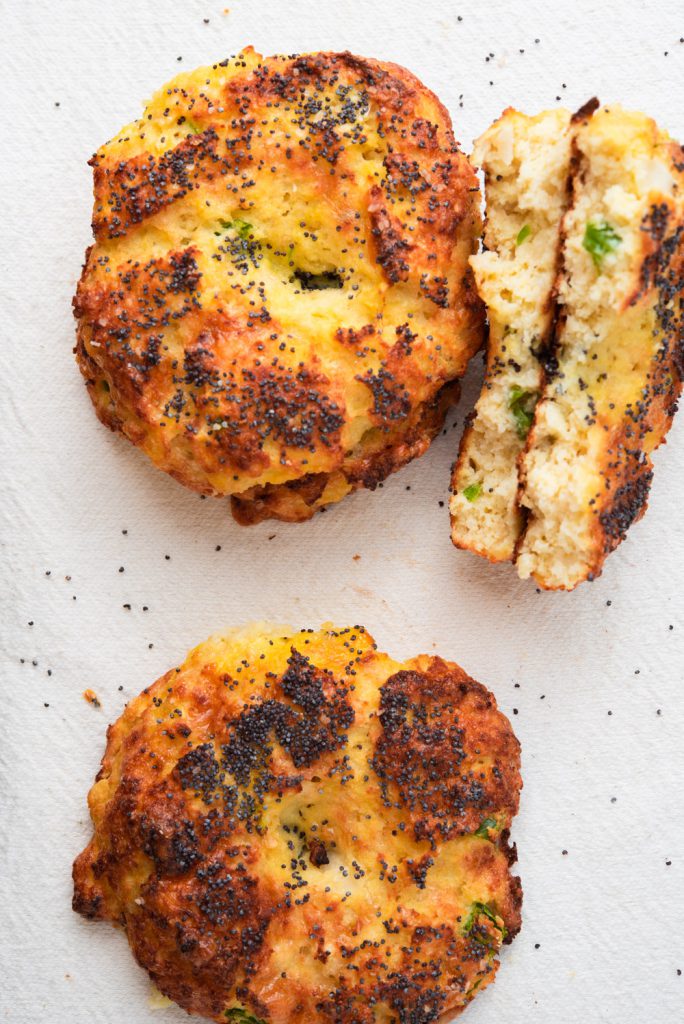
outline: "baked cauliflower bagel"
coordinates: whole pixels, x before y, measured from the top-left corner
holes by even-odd
[[[284,1024],[425,1024],[454,1016],[496,977],[498,949],[520,929],[521,885],[509,870],[516,853],[507,840],[521,789],[519,744],[491,694],[456,665],[429,655],[399,663],[380,651],[363,627],[294,631],[261,625],[211,638],[129,704],[109,730],[101,769],[88,798],[95,834],[74,865],[74,909],[88,918],[106,919],[123,927],[136,958],[163,994],[187,1010],[222,1022]]]
[[[234,58],[175,77],[152,97],[142,115],[94,154],[94,243],[88,251],[73,307],[78,321],[76,356],[100,420],[139,446],[158,467],[203,495],[231,496],[233,515],[244,524],[270,518],[299,522],[360,486],[375,488],[387,475],[424,452],[438,431],[470,358],[482,343],[484,318],[468,261],[478,247],[480,194],[476,174],[456,144],[449,115],[437,98],[403,67],[341,52],[263,58],[249,47]]]

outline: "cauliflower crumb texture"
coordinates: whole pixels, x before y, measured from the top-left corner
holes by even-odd
[[[480,295],[486,303],[489,320],[486,379],[472,419],[465,432],[453,478],[451,506],[453,543],[498,562],[512,559],[524,518],[517,501],[518,479],[517,460],[525,444],[530,406],[540,394],[543,372],[540,360],[549,341],[554,309],[552,294],[557,272],[561,218],[566,207],[571,144],[569,111],[555,110],[531,118],[510,108],[477,141],[472,159],[485,170],[487,213],[483,252],[471,258]]]
[[[424,655],[400,664],[379,651],[363,627],[298,631],[261,625],[211,638],[134,700],[108,730],[105,756],[88,800],[95,834],[74,864],[74,909],[89,918],[106,919],[124,928],[134,953],[161,993],[189,1011],[223,1022],[288,1024],[426,1024],[454,1016],[496,977],[498,950],[520,931],[521,886],[509,869],[516,856],[507,839],[521,789],[519,744],[490,692],[454,664]]]
[[[550,130],[528,144],[528,161],[540,173],[538,207],[548,213],[549,251],[522,278],[516,273],[522,250],[535,238],[524,175],[513,181],[513,205],[519,220],[510,222],[499,200],[509,175],[516,176],[514,146],[499,138],[507,123],[509,138],[524,121],[510,110],[487,132],[484,162],[488,175],[492,152],[502,163],[488,191],[488,223],[485,240],[492,251],[473,258],[480,291],[490,310],[491,334],[487,376],[471,429],[465,434],[454,473],[451,506],[453,541],[495,561],[513,559],[522,578],[532,576],[544,589],[570,589],[599,575],[607,555],[623,540],[630,525],[644,513],[652,477],[651,454],[670,428],[682,385],[684,332],[684,151],[647,116],[590,102],[571,118],[557,111],[528,120],[537,127],[546,118],[564,118],[565,134]],[[529,295],[536,296],[537,329],[531,331],[525,307]],[[491,265],[495,283],[481,280],[480,264]],[[510,259],[514,229],[524,219],[515,240],[513,264]],[[508,304],[502,329],[501,295]],[[570,145],[570,160],[557,157]],[[513,336],[516,348],[502,350]],[[552,183],[540,168],[551,168]]]
[[[271,517],[297,522],[360,486],[371,487],[424,450],[438,431],[470,357],[482,344],[484,317],[468,262],[480,236],[479,189],[474,171],[455,143],[449,115],[434,95],[404,68],[343,53],[263,58],[249,48],[234,58],[178,76],[152,96],[142,115],[94,155],[94,234],[75,299],[78,361],[99,418],[141,448],[157,466],[204,495],[232,495],[232,513],[244,524]]]

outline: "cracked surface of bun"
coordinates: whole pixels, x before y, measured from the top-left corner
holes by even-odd
[[[95,833],[74,864],[74,909],[89,918],[105,919],[123,926],[134,954],[162,992],[190,1012],[243,1024],[254,1018],[274,1024],[424,1024],[453,1016],[494,979],[501,942],[510,942],[520,929],[521,886],[509,869],[516,855],[507,838],[521,789],[519,744],[491,694],[455,664],[424,655],[401,663],[380,652],[363,627],[292,631],[261,625],[209,639],[133,701],[109,730],[102,766],[88,799]]]
[[[298,521],[360,486],[371,487],[426,449],[439,429],[458,380],[482,340],[483,316],[468,263],[480,232],[478,181],[472,167],[456,146],[448,113],[433,94],[402,67],[344,53],[262,58],[249,47],[235,58],[176,77],[152,97],[141,116],[94,155],[94,244],[88,251],[74,304],[78,325],[76,355],[99,419],[140,447],[155,464],[187,486],[207,495],[231,495],[233,514],[245,524],[269,517]]]

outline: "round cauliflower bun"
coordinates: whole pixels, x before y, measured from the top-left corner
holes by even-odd
[[[519,744],[491,694],[455,664],[425,655],[400,663],[380,651],[363,627],[294,631],[261,625],[209,639],[129,704],[109,731],[101,768],[88,800],[95,834],[74,864],[74,909],[88,918],[106,919],[124,927],[133,952],[161,992],[189,1012],[237,1024],[312,1024],[423,1024],[453,1017],[496,977],[498,949],[520,929],[521,886],[509,869],[516,856],[507,839],[521,790]]]
[[[140,447],[157,466],[203,495],[231,495],[233,516],[247,524],[270,517],[298,522],[362,485],[372,489],[390,473],[424,452],[439,429],[469,360],[482,343],[484,318],[468,263],[480,235],[479,181],[455,142],[449,114],[435,96],[404,68],[343,52],[262,58],[250,47],[232,59],[176,77],[153,96],[140,117],[94,154],[94,243],[88,251],[73,307],[78,322],[76,355],[99,419]]]

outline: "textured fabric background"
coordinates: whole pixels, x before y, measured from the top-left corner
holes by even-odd
[[[681,1021],[684,1002],[684,759],[683,750],[684,414],[658,455],[649,513],[609,561],[602,579],[571,594],[539,594],[506,566],[495,568],[450,546],[446,508],[449,468],[480,377],[479,359],[448,429],[427,454],[374,493],[360,493],[305,526],[265,524],[247,531],[233,524],[225,502],[201,500],[152,468],[139,452],[98,425],[74,363],[70,302],[90,235],[91,183],[87,159],[98,145],[139,113],[144,98],[179,70],[221,59],[250,43],[265,53],[344,48],[403,63],[432,87],[449,108],[464,147],[510,103],[532,113],[562,101],[575,108],[592,95],[652,112],[675,136],[684,137],[684,22],[679,0],[652,3],[406,0],[166,0],[4,0],[0,3],[2,308],[3,552],[2,670],[0,1020],[62,1024],[181,1024],[181,1010],[151,1010],[147,977],[133,962],[123,935],[106,925],[88,924],[71,913],[70,863],[90,834],[85,798],[104,748],[105,728],[128,700],[214,630],[260,618],[305,625],[365,623],[381,646],[400,658],[426,650],[454,659],[495,691],[523,743],[525,790],[515,832],[525,893],[523,932],[504,956],[498,981],[466,1014],[469,1024]],[[81,697],[89,686],[103,705],[97,710]]]

